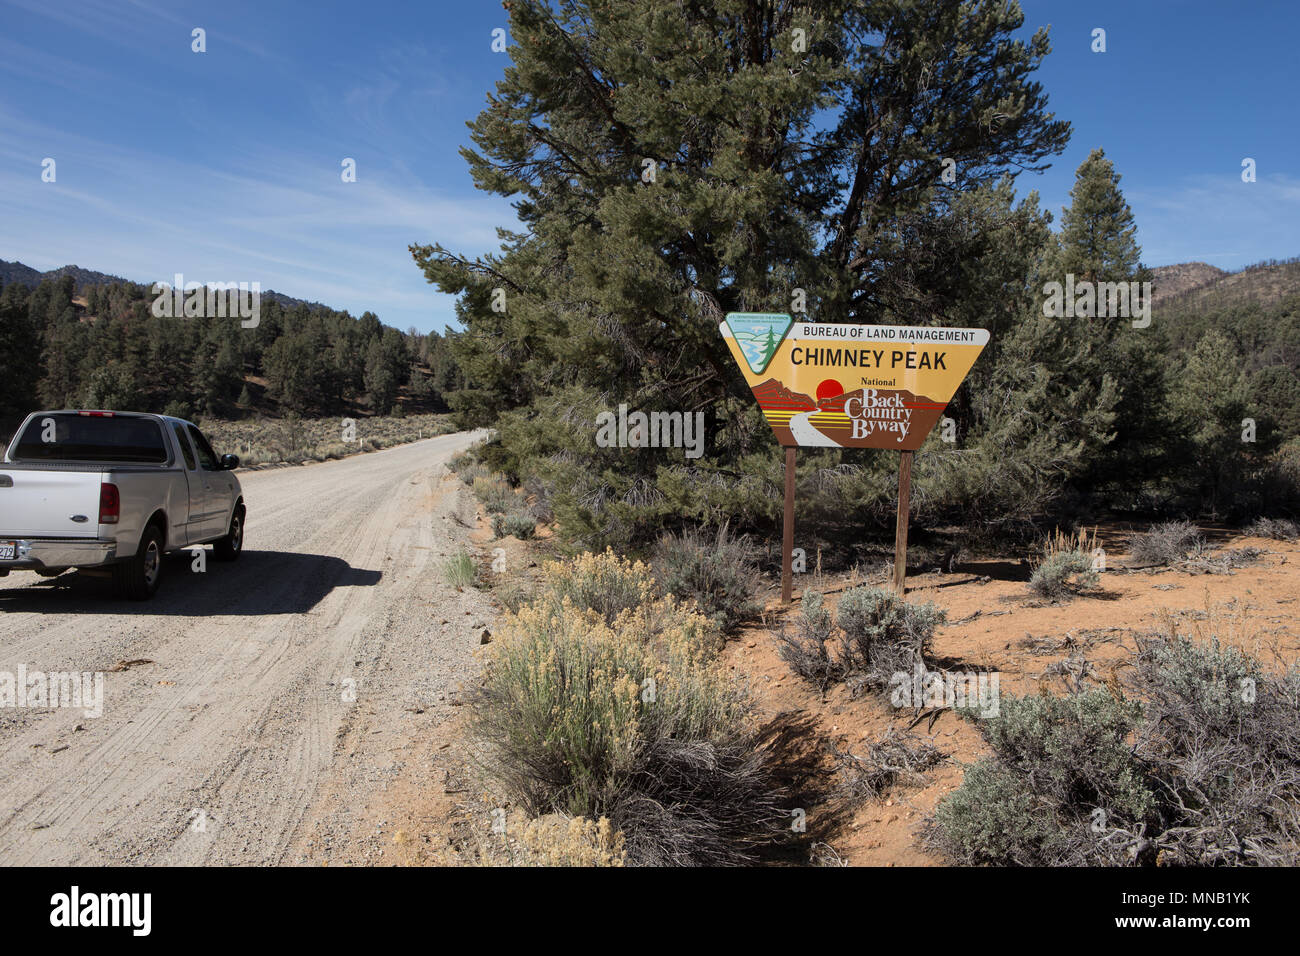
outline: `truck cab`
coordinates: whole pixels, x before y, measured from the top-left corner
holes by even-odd
[[[25,419],[0,462],[0,577],[21,569],[52,576],[70,568],[111,568],[119,592],[132,599],[150,598],[160,585],[164,553],[211,543],[218,560],[236,560],[242,550],[245,509],[241,485],[233,473],[240,463],[235,455],[219,456],[195,424],[169,416],[101,410],[36,411]]]

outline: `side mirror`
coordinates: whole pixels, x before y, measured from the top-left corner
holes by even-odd
[[[229,454],[221,456],[220,463],[224,470],[233,470],[238,468],[240,464],[240,460],[237,455]]]

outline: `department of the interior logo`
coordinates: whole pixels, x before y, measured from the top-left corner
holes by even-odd
[[[785,336],[793,324],[792,317],[786,314],[758,313],[727,313],[725,322],[753,374],[762,374],[772,360]]]

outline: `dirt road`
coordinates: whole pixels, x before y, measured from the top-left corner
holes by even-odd
[[[204,573],[194,573],[188,552],[169,558],[161,591],[152,601],[133,605],[111,599],[108,581],[69,574],[47,581],[18,572],[0,581],[0,672],[104,672],[102,716],[74,710],[0,706],[0,864],[279,864],[305,861],[303,834],[346,830],[347,807],[383,784],[384,767],[371,751],[358,756],[354,726],[364,722],[366,735],[402,735],[407,721],[445,721],[459,684],[476,669],[473,655],[492,610],[480,592],[451,590],[443,583],[440,562],[467,536],[474,509],[441,464],[475,439],[462,433],[322,464],[240,474],[249,511],[244,556],[232,566],[209,560]]]

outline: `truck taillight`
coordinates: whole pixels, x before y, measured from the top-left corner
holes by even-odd
[[[120,498],[119,491],[116,485],[109,483],[103,483],[101,489],[98,520],[100,524],[118,524],[120,512]]]

